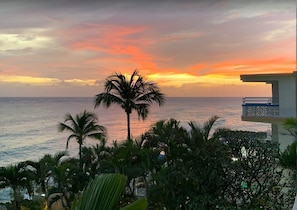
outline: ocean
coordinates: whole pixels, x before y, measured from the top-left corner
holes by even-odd
[[[69,97],[61,98],[48,98],[44,97],[36,98],[11,98],[0,98],[0,166],[5,166],[27,160],[38,160],[46,154],[53,154],[65,150],[66,142],[69,133],[65,132],[58,132],[57,125],[64,120],[65,114],[68,113],[75,115],[85,110],[93,112],[98,116],[99,124],[106,127],[108,135],[108,143],[112,143],[114,140],[121,141],[125,139],[127,135],[126,126],[126,116],[123,110],[118,106],[114,105],[107,109],[102,107],[94,109],[93,98],[89,97],[81,97],[73,98]],[[160,107],[156,105],[152,105],[148,118],[144,121],[139,121],[136,113],[132,113],[131,120],[131,133],[133,138],[136,138],[149,129],[151,125],[158,121],[173,118],[180,121],[181,125],[188,129],[188,122],[193,121],[201,125],[205,122],[212,116],[216,115],[220,117],[214,127],[226,127],[234,130],[267,131],[271,129],[270,124],[249,122],[245,122],[241,121],[241,98],[177,98],[171,97],[166,99],[165,104]],[[69,146],[69,154],[73,156],[78,155],[78,144],[74,141],[70,141]],[[87,140],[85,145],[94,145],[98,142],[94,140]]]

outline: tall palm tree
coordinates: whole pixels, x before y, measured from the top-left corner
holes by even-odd
[[[82,164],[81,160],[82,156],[82,146],[86,138],[91,138],[101,140],[99,139],[105,138],[106,134],[106,129],[102,126],[97,124],[98,120],[95,114],[87,111],[85,109],[85,111],[79,114],[78,114],[73,118],[71,114],[66,114],[64,122],[60,122],[58,126],[60,132],[63,132],[65,130],[71,132],[67,140],[66,147],[67,150],[70,139],[76,139],[76,140],[79,145],[79,159],[81,164]]]
[[[163,104],[165,99],[164,94],[160,92],[159,87],[155,83],[151,81],[146,81],[135,69],[129,79],[124,75],[120,73],[113,74],[107,78],[104,86],[105,92],[96,95],[94,99],[95,108],[101,104],[103,104],[107,108],[111,106],[111,104],[116,104],[120,105],[125,112],[127,117],[127,138],[131,140],[130,127],[130,115],[133,110],[137,111],[138,117],[145,120],[149,112],[149,108],[152,103],[156,102],[159,106]]]

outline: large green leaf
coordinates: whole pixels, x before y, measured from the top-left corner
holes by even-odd
[[[76,202],[72,206],[71,210],[86,210],[84,209],[93,210],[102,210],[100,209],[109,210],[114,210],[118,204],[119,199],[122,192],[125,186],[127,180],[126,176],[118,174],[102,174],[97,177],[88,185],[81,198]],[[147,204],[145,199],[141,199],[137,201],[124,208],[123,210],[140,210],[145,209]]]
[[[80,210],[86,209],[91,210],[105,209],[106,210],[113,210],[117,204],[118,200],[126,182],[126,177],[122,175],[116,174],[102,174],[95,178],[88,186],[84,192],[82,197],[79,200],[77,204],[75,209]]]

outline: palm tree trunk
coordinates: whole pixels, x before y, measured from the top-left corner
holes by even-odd
[[[44,179],[42,179],[41,184],[41,192],[46,194],[47,193],[46,182]]]
[[[130,113],[126,112],[127,116],[127,139],[130,140],[131,139],[130,130]]]
[[[12,187],[14,200],[14,203],[16,210],[19,210],[20,209],[19,202],[19,195],[20,197],[17,187]]]
[[[79,144],[79,160],[80,168],[82,169],[83,164],[82,163],[82,144]]]

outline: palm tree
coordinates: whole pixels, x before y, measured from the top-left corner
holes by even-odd
[[[72,117],[70,113],[66,114],[65,118],[64,123],[60,122],[58,126],[60,132],[66,130],[70,132],[71,132],[67,140],[66,147],[67,150],[68,148],[69,140],[73,138],[76,139],[78,144],[79,144],[79,159],[82,167],[82,146],[86,138],[91,138],[101,140],[99,139],[105,138],[106,134],[106,129],[102,126],[97,124],[98,120],[95,114],[87,111],[85,109],[85,111],[75,116],[75,118]]]
[[[22,189],[26,189],[26,190],[31,197],[33,192],[32,184],[31,182],[33,178],[32,176],[32,172],[28,169],[25,167],[27,166],[25,162],[22,162],[16,165],[10,165],[6,167],[1,167],[0,170],[0,189],[2,188],[11,187],[12,191],[13,191],[14,205],[15,209],[20,209],[20,201],[22,200],[21,195],[21,191]]]
[[[158,85],[151,81],[145,81],[143,77],[139,74],[137,70],[134,71],[129,79],[125,75],[118,73],[113,74],[107,78],[104,86],[105,92],[96,95],[94,99],[95,108],[101,104],[105,105],[107,109],[112,104],[116,104],[120,105],[125,112],[127,116],[127,138],[131,140],[130,127],[130,115],[133,110],[137,111],[138,117],[145,120],[148,115],[149,111],[149,106],[154,102],[158,103],[159,106],[162,105],[165,99],[164,94],[159,91]]]
[[[164,206],[168,209],[175,209],[179,208],[186,209],[213,209],[210,205],[216,198],[221,196],[220,193],[225,185],[223,173],[224,171],[223,165],[230,160],[228,158],[227,148],[212,135],[212,131],[215,129],[214,125],[218,117],[214,116],[201,126],[193,122],[189,122],[190,129],[189,130],[182,126],[179,121],[172,119],[166,121],[162,120],[156,123],[143,137],[145,138],[144,147],[151,147],[153,151],[165,151],[165,156],[159,159],[157,154],[151,156],[152,168],[151,178],[148,182],[147,195],[149,203],[149,207],[161,210]]]
[[[172,118],[168,120],[161,120],[157,122],[153,125],[152,126],[149,131],[144,134],[143,137],[145,139],[143,145],[144,148],[150,148],[154,150],[156,150],[153,148],[158,148],[159,152],[163,151],[164,152],[166,153],[166,159],[171,161],[166,162],[169,164],[174,163],[171,160],[181,157],[179,156],[181,155],[176,152],[181,150],[178,148],[183,148],[183,144],[186,143],[186,139],[188,139],[188,135],[187,130],[183,128],[180,124],[180,122],[175,119]]]
[[[212,116],[212,117],[208,119],[209,120],[205,122],[202,127],[198,125],[197,124],[196,122],[192,121],[188,123],[191,129],[190,132],[191,139],[191,143],[196,146],[197,146],[202,143],[204,143],[209,140],[213,137],[218,137],[216,136],[212,136],[212,131],[214,132],[213,134],[215,135],[217,134],[216,130],[217,131],[224,128],[216,129],[214,129],[214,126],[217,121],[220,118],[217,116]]]
[[[42,157],[39,161],[30,161],[30,160],[25,162],[27,165],[33,167],[34,170],[33,170],[35,181],[38,187],[40,187],[40,191],[45,194],[47,193],[48,189],[48,182],[50,181],[52,174],[53,170],[56,166],[60,164],[62,158],[68,155],[67,152],[63,151],[64,152],[60,152],[56,153],[53,157],[51,154],[47,154]]]
[[[88,179],[87,175],[82,176],[82,172],[79,167],[79,164],[76,158],[67,158],[69,159],[59,160],[57,163],[52,169],[50,174],[54,184],[49,190],[47,194],[48,207],[52,208],[51,207],[54,202],[60,201],[64,209],[70,209],[72,201],[76,196],[79,190],[81,190],[85,187],[86,183],[86,179]]]

